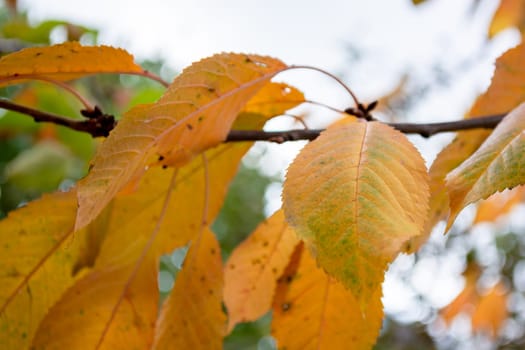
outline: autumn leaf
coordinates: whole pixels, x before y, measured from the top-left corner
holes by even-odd
[[[507,296],[506,289],[502,283],[499,283],[493,287],[484,295],[480,296],[480,300],[472,315],[472,327],[474,331],[484,331],[494,338],[497,336],[505,320],[508,318],[509,314],[507,307]]]
[[[481,273],[480,268],[474,264],[469,264],[464,273],[465,281],[465,285],[463,289],[452,302],[440,311],[440,315],[449,326],[454,319],[460,312],[467,311],[471,312],[475,307],[478,301],[479,296],[477,292],[476,284]]]
[[[283,272],[298,241],[294,233],[285,222],[283,213],[280,209],[266,221],[260,224],[254,232],[232,252],[226,264],[225,273],[225,280],[224,301],[227,308],[229,317],[228,330],[231,331],[237,323],[256,320],[263,315],[271,308],[272,300],[277,281]]]
[[[32,345],[32,349],[89,349],[148,348],[151,344],[158,304],[158,292],[156,286],[156,260],[150,255],[134,274],[134,278],[130,280],[125,296],[119,286],[127,283],[129,276],[134,271],[134,265],[114,266],[103,269],[96,269],[87,275],[66,292],[41,323]],[[108,317],[111,311],[118,302],[118,309],[108,326]]]
[[[506,116],[493,132],[472,156],[446,176],[446,184],[449,191],[451,213],[449,217],[447,229],[451,226],[459,212],[467,205],[481,199],[485,199],[493,193],[525,183],[525,174],[522,170],[525,166],[525,104],[522,104]]]
[[[163,305],[156,328],[155,339],[153,349],[222,349],[222,339],[225,333],[226,325],[226,316],[222,309],[222,294],[223,284],[222,263],[219,244],[213,233],[208,229],[204,229],[202,236],[192,243],[184,262],[183,268],[177,276],[175,284],[170,294]]]
[[[72,232],[76,202],[74,192],[46,195],[24,207],[10,213],[8,217],[0,221],[0,255],[2,263],[0,277],[0,344],[9,349],[23,349],[28,347],[39,323],[53,304],[69,286],[73,284],[77,277],[71,272],[82,247],[80,239],[72,240]],[[59,249],[67,245],[67,250]]]
[[[285,65],[280,61],[266,57],[230,54],[219,54],[196,63],[183,71],[175,80],[158,102],[153,105],[137,107],[123,117],[99,150],[93,162],[93,167],[89,175],[80,183],[78,192],[79,206],[75,228],[83,227],[94,219],[108,202],[135,176],[141,173],[153,156],[160,157],[162,164],[180,166],[186,163],[197,154],[222,142],[225,138],[242,107],[278,72],[284,69]]]
[[[465,272],[465,287],[455,299],[448,305],[440,311],[440,315],[449,326],[453,319],[461,313],[465,313],[471,317],[472,330],[475,332],[486,332],[495,339],[503,323],[508,317],[506,289],[501,282],[497,284],[483,293],[478,292],[477,283],[481,271],[477,265],[470,265]]]
[[[517,205],[525,199],[525,186],[519,186],[511,190],[506,190],[500,193],[496,193],[492,195],[486,200],[481,202],[478,206],[473,223],[475,224],[483,222],[495,222],[500,217],[508,213]]]
[[[107,233],[101,245],[87,245],[93,249],[86,257],[83,253],[76,264],[92,266],[95,259],[94,270],[72,287],[50,312],[38,336],[38,345],[55,344],[56,340],[49,338],[48,333],[56,331],[51,321],[55,318],[62,320],[64,314],[81,312],[85,317],[74,318],[76,328],[94,330],[89,334],[74,331],[69,339],[60,340],[57,344],[72,344],[91,344],[94,348],[98,342],[101,348],[111,348],[123,335],[121,326],[129,323],[130,303],[136,306],[135,312],[140,312],[139,324],[124,328],[130,332],[128,339],[142,339],[136,344],[153,344],[153,330],[149,325],[156,323],[156,271],[149,268],[151,257],[157,257],[187,243],[196,237],[205,223],[213,221],[223,202],[229,183],[236,173],[240,160],[253,143],[246,142],[221,145],[206,152],[206,166],[200,156],[177,171],[176,181],[165,211],[176,214],[165,215],[159,224],[159,216],[167,196],[174,171],[155,167],[146,172],[138,184],[136,191],[129,194],[118,194],[104,212],[103,219],[104,225],[100,226],[101,216],[88,228],[88,233],[94,224]],[[241,114],[238,121],[242,126],[254,129],[261,127],[268,118],[262,114]],[[134,291],[140,284],[154,303],[146,303],[141,291]],[[149,252],[146,244],[158,224],[157,233]],[[93,309],[94,316],[81,310],[89,310],[92,303],[99,305]],[[140,259],[144,252],[148,251],[147,259]],[[78,290],[86,290],[80,295],[76,295]],[[71,206],[75,208],[74,193]],[[88,299],[81,296],[88,293]],[[57,332],[63,324],[57,326]]]
[[[367,308],[362,312],[357,298],[340,283],[316,266],[316,261],[311,257],[310,252],[306,250],[299,254],[294,253],[293,259],[290,263],[294,273],[284,275],[279,284],[276,294],[272,324],[272,334],[276,340],[278,349],[299,350],[314,349],[318,350],[345,349],[370,349],[376,341],[380,331],[383,314],[381,299],[381,286],[374,290]]]
[[[366,301],[383,281],[384,270],[400,251],[407,240],[421,233],[428,209],[428,175],[423,160],[413,145],[399,132],[381,123],[357,121],[353,118],[348,118],[329,128],[301,151],[288,170],[283,192],[284,211],[288,221],[300,237],[305,240],[314,253],[320,266],[339,280],[366,306]]]
[[[66,43],[45,47],[37,47],[24,49],[4,56],[0,58],[0,86],[16,84],[32,79],[45,79],[65,81],[92,74],[103,73],[138,73],[143,72],[142,68],[134,63],[133,56],[124,50],[107,46],[82,46],[77,42],[66,42]]]
[[[493,17],[490,25],[488,35],[490,39],[500,32],[510,27],[516,27],[523,33],[525,29],[525,0],[501,0],[500,4]]]
[[[425,229],[418,242],[413,242],[411,252],[422,244],[423,237],[428,236],[436,223],[447,218],[449,211],[449,196],[445,184],[446,175],[473,154],[490,134],[490,130],[471,130],[459,132],[453,142],[446,147],[439,153],[429,171],[431,178],[431,193],[429,218]],[[519,105],[525,97],[523,93],[525,72],[521,63],[525,58],[525,45],[521,44],[509,50],[497,59],[495,72],[491,84],[485,93],[478,98],[465,118],[507,113]]]
[[[449,144],[439,153],[429,169],[430,181],[429,185],[430,189],[429,212],[422,234],[411,239],[407,243],[404,251],[408,253],[416,252],[428,239],[435,225],[439,222],[446,219],[450,212],[448,191],[445,185],[445,177],[450,171],[460,165],[466,155],[469,155],[476,151],[484,140],[479,137],[479,130],[471,130],[463,132]]]

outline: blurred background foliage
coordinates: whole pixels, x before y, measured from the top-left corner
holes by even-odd
[[[454,226],[448,235],[435,234],[419,253],[400,257],[391,267],[392,281],[402,285],[401,293],[406,293],[406,303],[396,311],[387,311],[382,332],[375,349],[524,349],[525,343],[525,223],[511,218],[523,217],[524,189],[519,188],[470,209],[467,219]],[[27,116],[3,110],[0,115],[0,219],[9,212],[46,192],[68,188],[85,175],[99,140],[61,126],[34,122]],[[231,186],[222,211],[212,226],[220,240],[225,258],[266,216],[267,188],[280,181],[280,177],[267,175],[257,165],[261,154],[252,154],[242,166]],[[62,20],[49,20],[39,23],[30,23],[26,14],[17,10],[16,1],[10,0],[0,8],[0,56],[27,47],[76,40],[84,44],[97,44],[97,30]],[[135,104],[154,101],[162,94],[163,88],[155,82],[135,76],[100,75],[75,81],[72,85],[81,95],[104,111],[117,117]],[[81,118],[80,111],[84,107],[73,96],[53,85],[43,82],[34,82],[0,89],[0,96],[31,107],[73,118]],[[422,81],[409,74],[399,77],[399,85],[380,99],[381,115],[385,117],[411,108],[415,96],[419,103],[428,90],[449,83],[451,75],[459,73],[457,69],[446,70],[429,67],[431,81]],[[271,313],[256,322],[241,324],[225,339],[225,349],[274,350],[275,344],[269,333]],[[160,260],[159,286],[162,300],[170,292],[188,248],[181,248]],[[169,81],[176,73],[160,60],[140,62],[142,66]],[[432,282],[434,273],[451,263],[456,271],[449,285],[435,286]],[[348,50],[351,56],[366,60],[354,46]],[[435,300],[438,293],[452,295],[446,303]]]

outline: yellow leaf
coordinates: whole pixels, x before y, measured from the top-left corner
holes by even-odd
[[[472,156],[447,175],[446,184],[449,191],[451,212],[448,222],[448,228],[452,224],[459,212],[467,205],[481,199],[485,199],[493,193],[525,183],[525,172],[521,170],[525,169],[525,102],[507,115],[480,147]]]
[[[98,151],[93,163],[93,169],[87,177],[80,182],[78,191],[79,205],[75,227],[80,228],[92,221],[115,195],[120,190],[139,173],[143,172],[145,167],[154,155],[159,155],[163,165],[182,166],[197,154],[222,142],[225,138],[242,107],[278,72],[284,69],[285,65],[280,61],[266,57],[231,54],[219,54],[196,63],[186,69],[175,80],[158,102],[152,105],[137,107],[125,115]]]
[[[283,272],[298,241],[294,233],[285,222],[283,212],[279,210],[265,222],[261,223],[253,233],[233,251],[226,264],[225,275],[224,301],[228,310],[229,322],[227,330],[231,331],[237,323],[256,320],[267,312],[271,307],[272,299],[278,278]]]
[[[349,118],[330,127],[318,138],[306,146],[288,169],[283,192],[284,211],[288,221],[300,237],[304,239],[313,251],[320,266],[343,283],[365,306],[367,300],[383,281],[384,270],[400,251],[406,241],[422,232],[428,209],[428,176],[424,162],[417,150],[402,133],[378,122],[362,122]]]
[[[525,78],[525,70],[522,63],[525,58],[525,45],[521,44],[509,50],[497,59],[495,72],[491,84],[485,93],[478,98],[469,112],[467,118],[506,113],[518,106],[523,101],[523,82]],[[427,237],[434,225],[448,216],[448,209],[444,208],[450,204],[445,184],[446,175],[474,153],[483,142],[490,134],[490,130],[471,130],[459,132],[453,142],[439,153],[430,170],[431,180],[431,195],[430,205],[431,209],[423,237]],[[419,243],[413,243],[416,248]]]
[[[200,238],[193,242],[189,250],[181,271],[178,275],[173,289],[163,305],[157,325],[153,349],[183,349],[206,350],[221,349],[226,326],[226,317],[222,309],[222,299],[223,279],[222,264],[219,244],[211,230],[204,229]]]
[[[375,343],[380,331],[383,314],[381,300],[381,286],[373,291],[369,304],[362,312],[357,298],[339,282],[329,276],[321,269],[317,267],[315,261],[310,255],[308,251],[303,251],[301,255],[294,254],[294,259],[300,259],[296,273],[285,275],[277,290],[272,323],[272,334],[276,339],[278,349],[297,350],[368,349]],[[298,264],[293,259],[290,264]]]
[[[0,221],[0,344],[7,349],[24,349],[28,347],[39,323],[53,304],[69,286],[73,284],[76,278],[72,272],[80,251],[81,240],[71,240],[76,202],[74,192],[48,194],[24,207],[10,213],[8,217]],[[66,245],[67,249],[60,248]]]
[[[511,211],[514,207],[525,199],[525,186],[520,186],[510,190],[506,190],[500,193],[496,193],[492,195],[486,200],[480,203],[477,209],[476,216],[473,223],[492,222],[496,220],[501,216],[506,214]]]
[[[104,73],[137,73],[143,71],[141,67],[134,63],[133,56],[124,50],[107,46],[82,46],[77,42],[68,42],[62,44],[45,47],[37,47],[24,49],[7,55],[0,58],[0,86],[15,84],[32,79],[41,78],[64,81],[74,79],[91,74]]]
[[[252,143],[232,143],[222,145],[206,152],[207,166],[205,171],[202,159],[198,158],[177,171],[176,181],[166,208],[167,215],[159,219],[174,171],[157,167],[149,170],[138,184],[136,191],[128,195],[120,194],[116,196],[104,214],[107,234],[96,257],[95,270],[71,289],[50,313],[37,344],[55,344],[45,331],[54,330],[50,320],[56,318],[61,319],[65,313],[73,313],[89,309],[94,301],[97,305],[95,318],[75,318],[76,327],[81,330],[86,328],[94,331],[90,333],[71,333],[71,339],[62,339],[59,344],[66,346],[77,344],[93,344],[99,341],[106,328],[107,332],[101,342],[101,348],[119,348],[115,346],[124,335],[130,339],[143,339],[136,343],[149,347],[153,341],[153,328],[147,325],[155,325],[157,313],[157,294],[156,270],[144,265],[150,264],[151,259],[188,243],[201,231],[206,222],[213,222],[223,202],[229,183],[235,174],[242,157],[250,147]],[[126,325],[129,320],[129,303],[136,305],[135,312],[141,315],[138,324],[121,329],[121,325]],[[147,251],[148,242],[160,221],[161,221],[147,259],[141,261],[141,255]],[[245,125],[260,125],[263,117],[251,118]],[[74,292],[88,287],[90,297],[84,298],[82,294],[78,295]],[[151,310],[152,304],[145,303],[141,287],[153,302],[153,314]],[[133,272],[136,267],[139,272],[135,277]],[[79,345],[77,349],[90,348]],[[63,334],[63,338],[68,338],[69,334]],[[111,318],[114,309],[115,318]]]
[[[472,321],[472,327],[474,331],[486,331],[494,338],[496,337],[504,321],[508,318],[507,301],[506,288],[500,283],[489,290],[487,294],[480,296],[480,300],[472,316],[471,323]]]
[[[243,112],[248,113],[255,113],[262,114],[268,117],[268,118],[279,115],[305,101],[304,94],[295,88],[284,83],[274,83],[272,82],[267,84],[252,98],[251,98],[243,109]]]
[[[447,218],[449,214],[449,197],[447,189],[445,185],[445,177],[450,171],[460,165],[462,161],[476,150],[483,143],[483,138],[479,138],[479,130],[472,130],[463,132],[440,152],[434,161],[429,171],[430,179],[430,187],[429,214],[422,234],[410,240],[405,248],[405,252],[412,253],[418,250],[426,242],[434,227],[437,223]]]
[[[157,272],[157,262],[150,254],[136,271],[134,264],[107,266],[101,269],[96,269],[77,282],[73,287],[68,290],[41,323],[32,345],[32,349],[143,349],[150,348],[153,338],[154,324],[157,314],[158,307]],[[118,302],[120,304],[113,316],[111,312]],[[123,295],[121,286],[128,284],[126,291]],[[130,280],[129,276],[134,273],[134,278]]]
[[[525,29],[525,0],[501,0],[500,4],[493,17],[492,21],[490,25],[488,34],[489,38],[491,38],[500,32],[510,27],[516,27],[523,33]]]

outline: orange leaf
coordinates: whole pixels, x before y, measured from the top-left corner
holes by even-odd
[[[226,264],[225,279],[224,301],[228,310],[229,320],[228,328],[230,332],[238,322],[244,322],[256,320],[270,309],[277,280],[284,270],[294,249],[298,242],[294,232],[290,229],[284,219],[283,211],[279,210],[271,218],[259,225],[255,231],[233,251]]]
[[[491,24],[490,24],[488,36],[491,38],[500,32],[510,27],[517,27],[523,33],[525,29],[525,0],[501,0],[500,4],[493,17]]]
[[[419,153],[402,133],[378,122],[362,122],[349,118],[330,127],[301,151],[288,170],[283,192],[284,211],[288,221],[313,250],[320,266],[350,289],[364,307],[367,300],[381,284],[385,268],[401,250],[406,241],[422,232],[428,209],[428,176],[424,162]]]
[[[141,67],[134,63],[133,56],[124,50],[107,46],[82,46],[77,42],[69,42],[47,47],[37,47],[24,49],[7,55],[0,58],[0,86],[15,84],[28,80],[38,78],[43,78],[62,81],[69,80],[96,73],[135,73],[143,71]]]
[[[485,199],[493,193],[525,183],[525,173],[521,170],[525,168],[525,102],[507,115],[480,147],[473,155],[453,171],[447,175],[446,185],[449,191],[451,214],[447,225],[450,227],[459,212],[467,205],[481,199]]]
[[[104,143],[95,156],[93,168],[89,175],[80,182],[78,191],[79,205],[75,227],[80,228],[92,221],[115,195],[121,189],[139,173],[143,172],[144,168],[155,154],[160,155],[163,164],[179,166],[186,163],[197,154],[222,142],[225,138],[242,107],[278,72],[284,69],[285,65],[280,61],[265,57],[230,54],[220,54],[198,62],[186,69],[174,81],[170,87],[156,104],[137,107],[125,115]]]
[[[222,291],[223,285],[222,264],[219,244],[211,230],[204,229],[202,236],[191,245],[181,271],[178,275],[173,289],[163,305],[156,329],[154,349],[222,349],[222,339],[225,333],[226,317],[222,309]]]
[[[151,346],[158,305],[158,294],[156,276],[157,271],[156,260],[150,255],[140,266],[133,279],[129,281],[129,277],[133,272],[134,264],[109,266],[95,270],[87,275],[66,292],[41,323],[32,345],[32,349],[113,349],[130,348],[145,349]],[[120,303],[109,325],[108,320],[116,303]],[[125,295],[122,295],[122,286],[129,282]]]
[[[506,288],[500,283],[495,286],[486,294],[480,297],[479,303],[472,316],[471,323],[472,321],[472,327],[474,331],[486,331],[494,338],[496,337],[503,323],[508,317]]]
[[[380,286],[373,292],[368,305],[362,312],[357,298],[339,282],[325,274],[323,270],[317,267],[315,261],[308,252],[303,250],[302,254],[294,254],[294,259],[290,264],[297,264],[296,259],[300,259],[299,265],[295,274],[285,275],[277,290],[272,323],[272,334],[275,338],[279,349],[297,350],[318,349],[370,349],[376,341],[380,331],[383,314],[381,300],[381,290]]]
[[[510,212],[514,207],[525,199],[525,186],[520,186],[511,190],[506,190],[500,193],[496,193],[492,195],[486,200],[480,203],[477,209],[476,216],[474,220],[474,224],[484,222],[491,222],[495,221],[500,217]]]
[[[439,312],[441,316],[447,324],[450,324],[453,319],[461,312],[465,311],[472,312],[478,302],[479,296],[477,292],[476,284],[480,274],[480,268],[476,265],[473,264],[469,265],[464,274],[465,278],[465,284],[464,288],[456,298],[448,305]]]
[[[480,116],[506,113],[518,106],[522,102],[525,73],[522,63],[525,58],[525,43],[509,50],[497,59],[495,72],[491,84],[485,93],[478,98],[468,114],[467,118]],[[475,151],[490,134],[490,130],[472,130],[459,132],[453,142],[439,153],[430,170],[431,180],[431,210],[423,238],[428,235],[436,223],[446,218],[449,209],[445,209],[449,201],[448,195],[444,181],[447,174],[475,152]]]

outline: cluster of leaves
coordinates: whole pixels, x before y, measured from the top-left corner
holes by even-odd
[[[523,171],[525,115],[522,66],[525,50],[523,43],[498,59],[492,85],[479,97],[466,118],[510,112],[493,132],[482,130],[460,132],[427,170],[419,152],[402,133],[382,123],[345,115],[304,148],[289,168],[283,192],[283,207],[258,227],[244,242],[235,248],[223,266],[221,250],[211,226],[223,204],[230,183],[252,142],[225,143],[230,130],[260,130],[266,121],[306,101],[297,88],[271,81],[278,73],[292,68],[277,59],[255,55],[218,54],[185,68],[156,102],[137,105],[124,113],[114,130],[98,147],[87,176],[69,191],[47,194],[8,215],[0,224],[0,252],[3,266],[0,275],[0,341],[7,349],[40,348],[221,348],[222,338],[240,322],[253,321],[272,310],[271,329],[279,348],[371,348],[382,326],[381,284],[388,264],[401,252],[414,252],[425,242],[436,223],[447,218],[449,228],[462,208],[493,193],[525,183]],[[0,58],[0,85],[8,86],[34,80],[51,82],[62,88],[65,82],[92,74],[121,73],[149,76],[124,50],[103,46],[84,46],[71,42],[60,45],[26,49]],[[158,262],[163,254],[190,245],[174,286],[159,309]],[[472,321],[482,329],[497,316],[486,316],[495,304],[502,305],[503,286],[498,285],[484,297],[472,291],[473,281],[459,297],[481,305]],[[442,312],[446,320],[457,314],[464,301]]]

